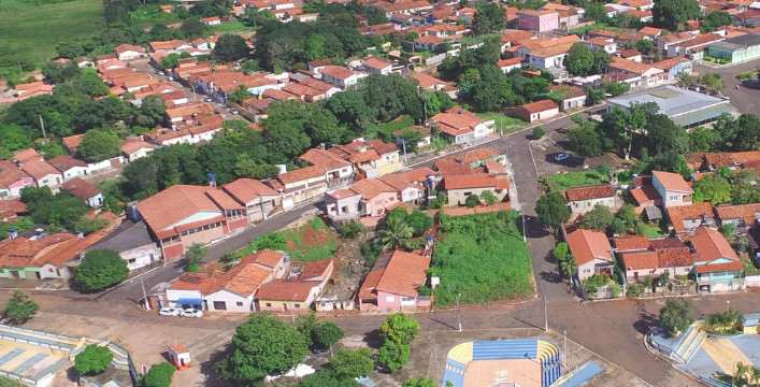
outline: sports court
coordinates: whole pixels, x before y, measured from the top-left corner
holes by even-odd
[[[55,375],[69,367],[71,363],[71,356],[77,348],[81,348],[82,342],[76,340],[42,332],[16,328],[0,325],[0,372],[11,378],[22,380],[25,384],[40,385],[47,385],[51,382]]]

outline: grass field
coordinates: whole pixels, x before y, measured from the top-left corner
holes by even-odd
[[[216,33],[230,33],[230,34],[250,31],[254,31],[255,29],[251,27],[245,26],[242,22],[238,21],[231,21],[229,22],[225,22],[219,25],[211,27],[211,30]]]
[[[488,112],[484,113],[478,113],[477,115],[481,118],[485,120],[494,120],[494,132],[502,131],[505,133],[509,133],[517,130],[525,126],[527,124],[525,122],[519,119],[494,112]]]
[[[548,179],[557,189],[562,190],[574,187],[607,183],[610,180],[606,174],[595,171],[591,171],[569,172],[568,173],[552,175]]]
[[[136,10],[130,13],[130,20],[132,24],[142,27],[151,27],[156,24],[169,24],[181,21],[174,13],[166,13],[161,11],[158,4],[149,4],[140,7]]]
[[[64,2],[39,2],[16,0],[1,0],[0,5],[0,58],[0,63],[11,64],[20,60],[27,60],[38,64],[57,55],[55,49],[59,43],[78,40],[98,34],[103,26],[103,5],[102,0],[76,0]]]
[[[434,254],[434,260],[430,272],[440,277],[440,285],[435,288],[435,304],[441,306],[456,303],[457,295],[461,295],[461,303],[486,303],[490,301],[518,299],[527,297],[533,294],[533,280],[530,254],[517,225],[520,214],[514,211],[488,214],[457,217],[445,217],[441,223],[441,232]]]
[[[316,217],[302,226],[294,229],[289,229],[270,233],[256,239],[248,246],[237,253],[241,257],[252,253],[257,250],[264,249],[283,250],[288,252],[294,260],[306,262],[319,260],[334,257],[337,247],[339,239],[333,230],[329,228],[325,222],[320,218]]]

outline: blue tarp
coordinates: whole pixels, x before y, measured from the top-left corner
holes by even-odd
[[[179,305],[184,307],[187,306],[191,306],[199,308],[202,306],[202,300],[200,299],[188,298],[181,298],[175,301],[175,303]]]

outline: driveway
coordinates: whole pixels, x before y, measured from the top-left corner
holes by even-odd
[[[702,75],[709,73],[715,73],[720,75],[723,83],[723,94],[730,98],[732,105],[735,106],[740,113],[749,113],[760,114],[760,85],[756,82],[750,82],[744,85],[735,77],[740,74],[749,71],[755,73],[760,66],[760,60],[755,60],[745,63],[728,67],[719,67],[717,68],[700,65],[694,65],[694,71]]]

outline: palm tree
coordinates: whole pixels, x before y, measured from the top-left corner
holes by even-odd
[[[735,371],[733,375],[732,382],[732,386],[742,387],[748,385],[748,380],[746,376],[750,368],[741,362],[737,362],[735,367]]]
[[[750,369],[751,380],[753,385],[757,385],[760,384],[760,368],[753,366]]]
[[[413,228],[406,223],[401,219],[397,217],[389,217],[387,227],[380,231],[380,239],[384,246],[389,249],[393,249],[401,247],[408,248],[411,244],[414,232]]]

